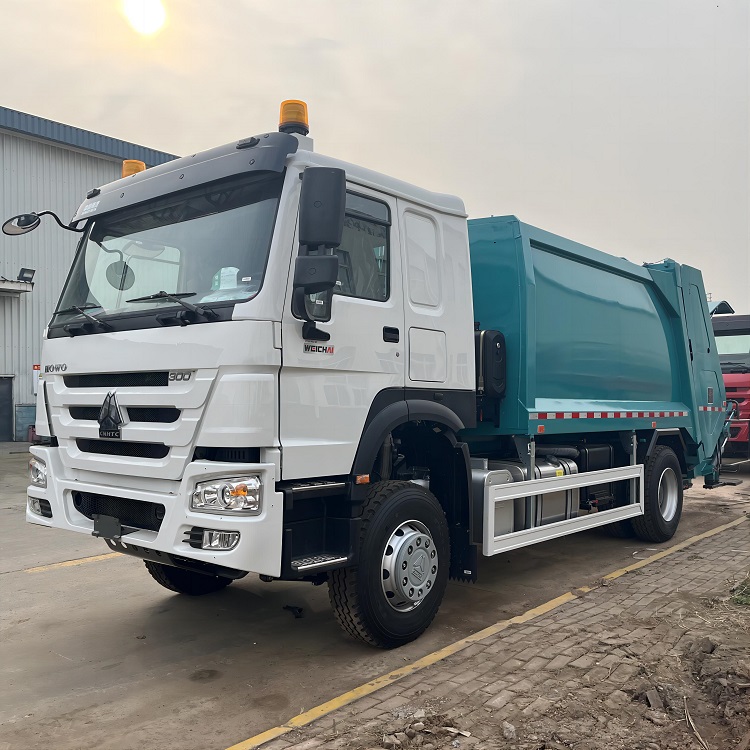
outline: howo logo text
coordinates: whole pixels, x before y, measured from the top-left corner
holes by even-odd
[[[334,352],[334,346],[317,345],[309,343],[305,343],[303,351],[306,353],[320,353],[332,355]]]
[[[45,373],[49,373],[64,372],[67,370],[67,365],[64,363],[59,364],[45,365],[44,370]]]

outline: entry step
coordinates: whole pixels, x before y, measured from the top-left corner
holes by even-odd
[[[299,572],[306,571],[341,563],[347,563],[348,556],[343,556],[331,554],[321,554],[297,559],[291,561],[291,565],[292,569]]]

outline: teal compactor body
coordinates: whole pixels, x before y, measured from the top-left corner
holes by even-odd
[[[717,483],[720,438],[725,422],[725,393],[701,275],[697,269],[668,259],[640,266],[520,222],[515,216],[503,216],[468,221],[475,320],[479,329],[494,329],[504,334],[506,353],[506,390],[503,398],[487,404],[480,413],[477,427],[465,433],[473,452],[492,452],[493,438],[502,435],[534,437],[537,444],[605,440],[607,435],[635,433],[643,453],[655,437],[676,449],[685,478],[705,475]],[[659,248],[647,248],[643,252],[657,253]]]

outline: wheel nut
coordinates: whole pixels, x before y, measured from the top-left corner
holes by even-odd
[[[437,567],[433,565],[431,571],[433,575],[436,573]]]
[[[409,597],[413,597],[414,593],[414,589],[412,588],[410,588],[409,591]]]
[[[407,551],[410,556],[413,552],[413,547],[410,545],[407,550]]]
[[[426,583],[426,588],[429,589],[431,588],[431,581],[428,580]]]
[[[416,543],[417,546],[420,546],[421,544],[421,538],[417,538]]]
[[[431,558],[433,558],[437,555],[436,554],[435,550],[432,550],[431,554]]]
[[[404,577],[402,581],[402,585],[406,586],[408,583],[408,578]]]
[[[407,566],[407,562],[405,561],[403,561],[402,564],[402,570],[406,570]]]
[[[423,592],[422,588],[421,590],[420,588],[417,593],[418,597],[421,597]]]
[[[428,539],[426,539],[425,542],[425,549],[429,548],[430,544],[430,540]]]

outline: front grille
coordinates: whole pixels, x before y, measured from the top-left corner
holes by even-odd
[[[70,375],[64,377],[65,387],[74,388],[103,387],[109,388],[126,387],[159,387],[168,385],[169,372],[133,372],[129,373],[113,373]]]
[[[180,410],[172,407],[127,407],[127,413],[131,422],[168,423],[175,423],[179,418],[180,414]]]
[[[165,506],[159,503],[147,502],[91,493],[75,492],[73,496],[74,507],[83,515],[92,520],[94,514],[116,517],[122,525],[153,531],[159,530],[165,515]]]
[[[97,407],[70,407],[69,409],[70,415],[74,420],[97,421],[101,410],[101,406]]]
[[[194,460],[202,460],[222,462],[241,463],[258,463],[260,460],[260,448],[236,447],[197,447],[194,452]]]
[[[76,442],[78,447],[82,452],[109,455],[154,459],[160,459],[166,457],[169,452],[169,446],[158,443],[144,443],[113,440],[101,440],[78,438]]]
[[[175,423],[179,418],[180,414],[180,410],[172,407],[127,407],[127,414],[130,422],[162,423]],[[69,411],[72,418],[78,420],[93,421],[97,421],[101,410],[101,406],[95,407],[70,407]]]

